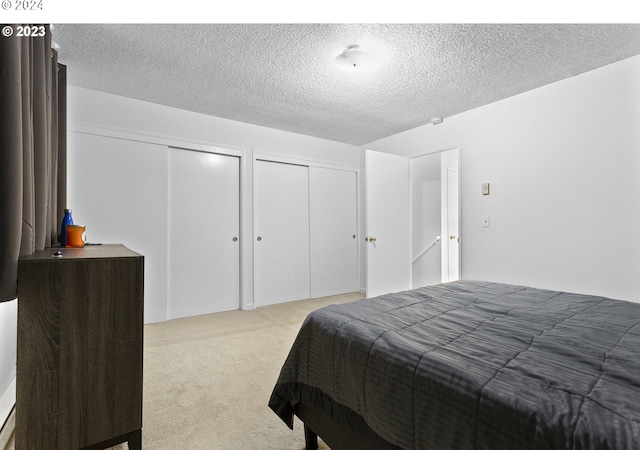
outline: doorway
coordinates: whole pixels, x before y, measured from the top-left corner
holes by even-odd
[[[410,157],[411,212],[412,260],[412,288],[428,285],[460,279],[459,185],[459,148],[453,148],[442,151]]]

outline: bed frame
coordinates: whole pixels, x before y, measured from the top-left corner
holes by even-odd
[[[331,416],[323,409],[299,403],[294,407],[294,411],[297,417],[304,423],[305,445],[306,450],[318,450],[318,436],[333,450],[401,450],[400,448],[391,444],[382,438],[365,424],[360,425],[366,428],[367,432],[362,434],[332,420]]]

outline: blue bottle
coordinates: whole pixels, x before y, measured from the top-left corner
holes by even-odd
[[[61,229],[60,242],[62,247],[66,247],[66,226],[69,225],[73,225],[72,210],[70,209],[65,209],[65,213],[61,224]]]

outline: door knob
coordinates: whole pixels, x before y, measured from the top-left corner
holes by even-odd
[[[257,238],[257,241],[261,241],[262,239],[259,235]]]
[[[452,235],[449,236],[450,240],[452,240],[456,238],[456,236]]]
[[[232,240],[233,242],[237,242],[238,240],[238,238],[237,237],[233,237]]]
[[[376,238],[374,237],[369,237],[369,242],[376,242]]]

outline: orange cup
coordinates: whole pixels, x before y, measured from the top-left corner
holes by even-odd
[[[83,225],[66,225],[66,247],[73,247],[80,248],[84,247],[86,238],[85,237],[85,231],[86,227]]]

